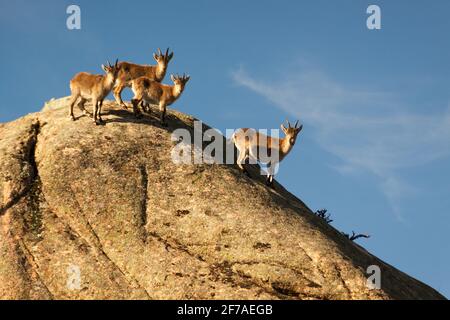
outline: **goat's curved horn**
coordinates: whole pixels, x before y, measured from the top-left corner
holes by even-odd
[[[169,48],[166,49],[165,57],[169,56],[168,55]]]
[[[118,57],[115,62],[115,67],[117,67],[118,63]]]
[[[299,122],[299,120],[297,120],[294,126],[294,128],[299,128],[297,126]]]
[[[158,55],[162,56],[162,52],[161,52],[160,48],[156,49],[158,50]]]
[[[109,58],[107,61],[109,67],[111,67],[111,65],[109,61]]]

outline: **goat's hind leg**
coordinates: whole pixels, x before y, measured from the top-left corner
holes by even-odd
[[[78,108],[82,111],[84,115],[88,115],[89,113],[85,108],[85,104],[87,100],[87,99],[81,97],[81,98],[77,106],[78,106]]]
[[[127,107],[125,103],[123,101],[121,97],[121,93],[125,87],[125,86],[122,82],[118,82],[118,83],[113,90],[113,94],[117,103],[125,109],[127,109]]]
[[[141,108],[143,112],[150,113],[151,109],[150,108],[150,104],[144,100],[142,100],[140,104]]]
[[[140,104],[143,100],[139,98],[133,98],[131,101],[133,109],[133,113],[136,118],[142,118],[142,114],[139,110],[139,108],[138,108]]]
[[[240,169],[243,173],[249,177],[250,177],[250,175],[246,168],[243,166],[249,158],[248,153],[245,151],[240,151],[239,156],[237,160],[237,164]]]
[[[78,95],[73,95],[71,96],[70,105],[70,112],[69,116],[71,119],[71,120],[75,121],[74,113],[73,112],[73,108],[75,103],[78,98]]]

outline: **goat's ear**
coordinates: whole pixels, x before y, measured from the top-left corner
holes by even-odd
[[[169,54],[168,57],[168,61],[170,61],[171,60],[173,56],[173,52]]]
[[[285,126],[283,125],[285,124],[281,124],[280,128],[281,128],[284,133],[286,134],[287,130]]]
[[[153,53],[153,56],[154,60],[158,61],[156,53]]]
[[[175,82],[175,78],[173,74],[171,74],[170,77],[173,82]]]
[[[101,66],[104,71],[107,72],[108,72],[108,68],[104,65],[102,64]]]

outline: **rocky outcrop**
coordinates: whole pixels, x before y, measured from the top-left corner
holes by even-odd
[[[47,103],[42,111],[0,126],[0,298],[5,299],[363,299],[443,299],[438,292],[381,261],[345,237],[311,212],[301,201],[277,184],[274,190],[266,187],[262,180],[253,180],[240,173],[235,165],[178,165],[171,162],[170,152],[174,145],[170,138],[172,130],[182,127],[192,131],[193,117],[172,111],[168,114],[169,128],[160,127],[156,113],[136,120],[129,111],[123,110],[113,102],[104,102],[106,126],[95,126],[88,117],[82,116],[74,122],[69,119],[67,97]],[[381,269],[381,289],[370,290],[366,284],[366,267],[377,264]],[[255,167],[252,176],[258,176]]]

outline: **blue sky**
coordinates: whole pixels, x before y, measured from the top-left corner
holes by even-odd
[[[305,127],[293,151],[282,163],[277,179],[313,209],[327,208],[332,215],[335,227],[346,232],[357,231],[371,234],[372,238],[359,241],[367,249],[389,263],[431,285],[445,295],[450,297],[450,252],[448,234],[450,227],[450,162],[450,63],[449,20],[450,4],[447,0],[419,1],[323,1],[162,1],[10,1],[0,0],[1,71],[0,76],[0,121],[4,122],[38,110],[49,98],[69,95],[69,79],[78,71],[101,73],[100,64],[116,58],[142,63],[153,63],[152,53],[159,47],[169,47],[175,51],[168,73],[189,73],[192,77],[183,95],[173,108],[192,114],[220,130],[239,127],[278,128],[283,120],[299,118]],[[369,31],[366,26],[366,8],[371,4],[379,4],[382,14],[382,30]],[[70,3],[81,6],[81,30],[68,30],[66,8]],[[126,90],[123,98],[130,99],[130,91]]]

